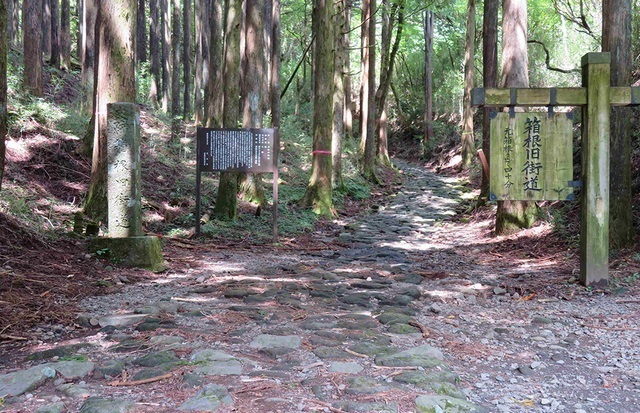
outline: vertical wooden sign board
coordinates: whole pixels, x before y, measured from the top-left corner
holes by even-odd
[[[278,198],[278,171],[277,167],[279,151],[279,134],[277,129],[231,129],[205,128],[197,127],[197,134],[196,195],[196,235],[200,234],[201,192],[201,172],[226,172],[273,173],[273,238],[276,242],[278,234],[277,226]]]
[[[490,126],[491,151],[490,192],[492,200],[572,200],[574,196],[572,184],[573,178],[573,121],[570,113],[558,113],[550,116],[543,112],[511,113],[499,112],[494,114]]]

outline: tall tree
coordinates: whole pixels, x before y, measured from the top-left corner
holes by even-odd
[[[83,48],[84,20],[84,0],[75,0],[75,15],[77,23],[76,28],[76,56],[78,61],[82,62],[83,56]]]
[[[171,113],[173,120],[173,125],[172,129],[174,139],[179,135],[178,127],[179,123],[178,119],[181,113],[180,86],[180,56],[181,15],[180,10],[181,0],[172,0],[172,16],[171,21],[172,25],[171,40],[171,58],[172,62],[171,69],[171,100]]]
[[[20,12],[20,4],[19,0],[6,0],[6,9],[8,22],[7,29],[7,34],[8,44],[12,47],[18,47],[20,40],[20,18],[19,20]]]
[[[427,145],[433,138],[433,68],[432,64],[433,58],[434,17],[433,11],[425,9],[423,26],[423,30],[425,46],[425,110],[423,118],[424,131],[423,142],[423,147],[425,152],[422,156],[426,156]]]
[[[246,13],[244,43],[244,60],[245,66],[241,92],[243,113],[241,125],[245,128],[261,128],[265,110],[264,97],[267,89],[266,80],[268,76],[266,69],[265,41],[264,32],[264,15],[265,11],[264,0],[246,0]]]
[[[5,138],[7,134],[7,52],[9,40],[7,27],[8,25],[7,2],[0,2],[0,189],[1,191],[5,162],[5,155],[6,149]]]
[[[475,0],[468,0],[467,11],[467,17],[465,47],[464,68],[465,75],[464,80],[463,113],[462,124],[462,168],[465,169],[471,165],[473,159],[475,146],[474,142],[473,121],[473,111],[471,99],[471,94],[474,84],[474,75],[475,67],[474,63],[475,55],[475,43],[476,11]],[[526,42],[524,46],[526,49]]]
[[[334,54],[333,5],[333,0],[313,0],[312,29],[315,38],[314,79],[314,96],[313,143],[311,176],[304,196],[301,201],[301,205],[313,208],[315,213],[326,216],[334,216],[332,184],[332,160],[331,156],[332,126],[333,120]]]
[[[261,128],[263,124],[263,119],[268,98],[268,73],[266,61],[267,54],[265,23],[265,0],[246,0],[246,13],[243,43],[244,55],[243,59],[244,67],[242,71],[241,90],[242,107],[243,111],[242,124],[243,128]],[[259,204],[258,214],[267,201],[262,183],[262,174],[255,174],[239,173],[238,178],[239,191],[244,200]]]
[[[280,0],[271,0],[271,25],[270,68],[270,104],[269,106],[271,111],[273,128],[280,128],[281,115],[280,100],[280,89],[281,43],[281,5]]]
[[[149,14],[150,18],[149,35],[149,63],[150,77],[149,100],[155,105],[157,105],[159,98],[162,78],[161,73],[162,71],[161,66],[162,50],[160,46],[162,35],[162,29],[160,19],[160,6],[161,0],[149,0]]]
[[[344,93],[345,97],[344,110],[344,136],[346,141],[350,141],[353,137],[353,108],[354,104],[352,95],[353,93],[351,77],[351,66],[350,53],[346,52],[344,58],[344,66],[343,70],[344,78]],[[351,11],[352,3],[347,0],[343,10],[344,15],[343,19],[344,23],[343,39],[344,47],[347,51],[351,51],[350,33],[351,35]]]
[[[137,7],[136,0],[112,0],[99,2],[96,24],[97,28],[96,34],[97,58],[95,69],[95,127],[92,162],[90,186],[84,210],[87,215],[97,220],[106,221],[107,213],[107,167],[106,128],[107,104],[113,102],[136,102],[135,50],[136,22],[135,16]]]
[[[83,29],[82,34],[82,54],[81,77],[81,81],[83,97],[81,106],[86,114],[91,114],[94,112],[93,107],[95,56],[96,45],[95,44],[95,32],[97,12],[98,5],[96,0],[83,0],[83,10],[82,25]]]
[[[160,9],[162,56],[161,60],[162,64],[162,85],[161,89],[162,93],[161,99],[163,112],[168,113],[171,100],[171,78],[173,62],[171,51],[171,10],[172,0],[159,0]]]
[[[484,0],[483,21],[483,86],[486,88],[493,88],[497,87],[498,72],[497,53],[498,29],[499,0]],[[482,146],[483,152],[488,163],[490,162],[490,115],[491,109],[487,107],[483,109]],[[483,167],[481,191],[478,201],[479,206],[484,203],[489,199],[489,177],[485,172]]]
[[[58,70],[60,67],[60,5],[59,0],[49,0],[50,4],[51,20],[50,27],[51,25],[51,48],[50,65]]]
[[[240,114],[238,98],[240,91],[241,48],[242,22],[242,0],[227,0],[226,9],[225,41],[223,82],[224,88],[224,98],[222,118],[222,127],[236,128],[241,118]],[[237,215],[238,173],[222,172],[220,176],[220,180],[214,213],[220,218],[227,219],[235,219]],[[220,38],[214,38],[215,29],[212,25],[212,44]],[[217,105],[211,104],[210,108],[214,113]],[[215,67],[210,73],[210,78],[215,72]],[[209,120],[215,120],[213,113]],[[207,99],[215,99],[215,95]],[[214,60],[213,53],[210,60]],[[212,88],[208,93],[212,93]]]
[[[69,70],[71,66],[71,31],[70,18],[71,14],[70,5],[70,0],[61,0],[61,4],[60,8],[61,12],[60,35],[60,53],[61,65],[65,70]]]
[[[369,62],[371,58],[370,52],[372,48],[370,37],[371,30],[370,29],[372,17],[371,4],[370,0],[363,0],[361,14],[361,48],[360,52],[361,60],[360,91],[360,116],[359,129],[361,137],[359,148],[360,152],[364,155],[367,136],[366,131],[366,127],[370,110],[368,106],[370,101],[369,96],[369,87],[368,83],[370,78],[369,74],[370,66]]]
[[[138,0],[137,5],[137,17],[136,32],[137,30],[136,39],[136,56],[138,64],[142,63],[147,61],[147,38],[146,11],[146,4],[145,0]]]
[[[527,5],[526,0],[503,0],[502,51],[501,73],[502,71],[501,87],[506,88],[516,87],[525,88],[529,86],[527,43]],[[497,206],[496,225],[496,234],[507,235],[516,232],[522,228],[528,228],[532,226],[535,220],[536,204],[530,201],[499,201]]]
[[[632,198],[632,167],[631,156],[632,152],[630,126],[631,112],[630,108],[620,107],[613,107],[611,111],[610,182],[610,217],[609,230],[611,246],[615,248],[621,248],[633,245],[635,233],[633,223]],[[632,11],[631,0],[603,0],[603,22],[602,51],[611,53],[611,86],[628,86],[631,82],[631,71],[633,67],[633,62],[631,52],[631,19]]]
[[[208,76],[208,61],[210,34],[208,29],[209,27],[209,2],[204,0],[195,0],[194,6],[195,24],[194,30],[195,34],[196,51],[194,64],[195,68],[194,85],[194,111],[196,124],[201,124],[204,120],[204,109],[203,92]]]
[[[375,153],[376,149],[375,140],[376,110],[375,103],[375,52],[376,26],[374,17],[376,14],[376,0],[363,0],[362,4],[364,17],[367,27],[366,42],[363,38],[364,51],[363,49],[363,69],[365,69],[362,74],[362,86],[363,94],[361,112],[362,134],[361,149],[363,152],[363,174],[366,179],[373,181],[377,180],[375,169]]]
[[[192,100],[193,98],[191,90],[192,80],[192,53],[191,49],[192,27],[191,23],[192,19],[191,12],[191,0],[186,0],[183,5],[183,52],[182,56],[184,73],[183,78],[184,83],[183,104],[183,119],[187,122],[192,112]]]
[[[400,46],[404,25],[404,11],[405,5],[404,0],[399,0],[390,7],[389,0],[385,0],[383,12],[383,28],[381,46],[380,84],[376,93],[376,106],[377,110],[376,125],[378,140],[378,159],[382,165],[390,166],[391,162],[388,151],[387,98],[392,80],[396,57]],[[396,29],[395,38],[392,45],[392,36],[394,26]]]
[[[41,22],[42,28],[40,32],[42,36],[42,50],[45,56],[50,57],[51,53],[51,0],[42,0],[42,11]]]
[[[208,127],[218,127],[222,126],[224,121],[225,101],[231,98],[226,95],[225,91],[227,87],[226,82],[227,75],[226,65],[227,59],[231,59],[233,64],[239,64],[230,56],[226,56],[227,44],[229,40],[227,37],[230,33],[235,35],[235,31],[228,27],[223,32],[223,12],[223,0],[214,0],[211,5],[210,14],[210,35],[208,69],[208,77],[206,78],[205,95],[205,118]],[[231,112],[227,115],[231,121]],[[239,52],[239,36],[238,38],[238,54]],[[226,62],[223,68],[222,61]],[[236,41],[234,36],[231,40]]]
[[[342,159],[344,132],[345,110],[345,65],[346,57],[350,52],[346,43],[346,38],[344,34],[346,30],[346,0],[340,0],[335,3],[336,10],[334,15],[336,35],[334,39],[335,43],[334,87],[333,102],[332,155],[332,183],[333,187],[342,189],[344,185],[342,173]]]
[[[24,61],[23,84],[25,90],[33,96],[39,97],[44,96],[42,68],[43,63],[42,52],[42,1],[23,1],[22,6],[22,27],[24,51]]]

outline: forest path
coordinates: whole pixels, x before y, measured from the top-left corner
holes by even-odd
[[[5,396],[4,412],[81,412],[85,413],[201,411],[212,412],[404,412],[636,411],[640,397],[640,353],[637,343],[639,301],[636,296],[577,295],[578,287],[567,282],[570,269],[550,259],[542,262],[522,251],[503,260],[503,248],[512,240],[491,238],[489,221],[461,224],[450,220],[465,192],[456,178],[438,176],[418,166],[397,162],[407,179],[399,193],[376,211],[350,224],[336,237],[321,236],[315,249],[250,247],[216,248],[195,255],[191,250],[170,258],[184,270],[170,271],[144,283],[127,286],[121,293],[85,299],[79,321],[98,326],[85,337],[40,349],[18,364],[5,367],[0,378],[0,396]]]

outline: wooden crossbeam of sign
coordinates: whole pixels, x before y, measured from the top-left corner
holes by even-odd
[[[472,91],[472,105],[480,107],[530,106],[582,106],[587,104],[587,88],[583,87],[576,87],[574,88],[507,88],[503,89],[495,88],[474,88]],[[640,105],[640,87],[610,87],[610,106],[633,106]]]

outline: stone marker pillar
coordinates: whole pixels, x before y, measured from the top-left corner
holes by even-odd
[[[107,149],[108,171],[107,189],[108,197],[108,221],[109,237],[118,238],[142,236],[141,215],[141,183],[140,160],[140,123],[139,110],[136,104],[125,102],[111,103],[107,105]]]
[[[139,110],[136,104],[127,102],[107,104],[107,150],[108,172],[107,185],[109,238],[93,238],[89,247],[92,252],[102,251],[105,256],[116,263],[128,266],[147,268],[156,271],[164,270],[161,243],[157,236],[143,236],[141,218],[141,181],[140,126]]]

